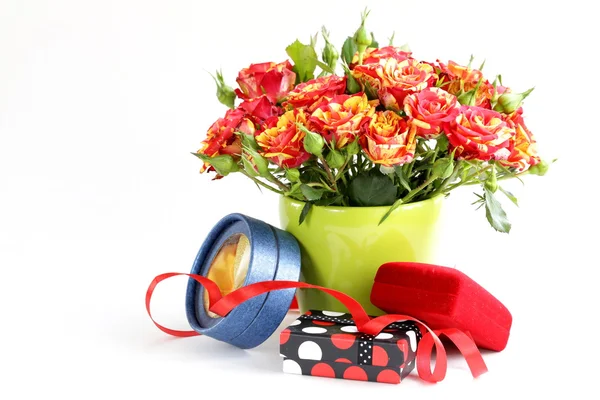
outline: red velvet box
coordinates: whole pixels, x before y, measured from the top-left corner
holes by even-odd
[[[383,264],[377,272],[371,294],[371,303],[388,313],[409,315],[424,322],[434,329],[456,328],[469,333],[479,347],[497,351],[503,350],[507,343],[512,322],[512,316],[506,307],[485,289],[462,272],[452,268],[426,264],[403,262]]]
[[[280,333],[280,351],[283,358],[283,370],[287,373],[388,383],[398,383],[414,369],[417,344],[421,337],[420,329],[411,321],[404,321],[391,324],[375,337],[358,332],[350,314],[334,312],[310,310],[296,320]]]

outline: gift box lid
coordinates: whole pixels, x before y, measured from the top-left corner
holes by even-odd
[[[358,331],[350,314],[326,311],[310,310],[290,324],[280,335],[280,352],[282,357],[294,360],[318,360],[363,365],[398,367],[402,368],[408,365],[413,366],[418,342],[422,336],[421,332],[413,321],[401,321],[391,324],[376,336],[364,334]]]
[[[240,214],[230,214],[222,219],[213,227],[201,247],[194,262],[191,273],[207,277],[217,283],[223,295],[247,285],[258,282],[275,280],[298,281],[300,273],[300,252],[298,243],[292,235],[259,220]],[[295,293],[295,289],[277,290],[254,297],[240,304],[224,317],[215,314],[209,311],[208,298],[203,287],[196,280],[189,279],[186,296],[186,314],[191,327],[197,332],[245,349],[257,346],[266,340],[278,327],[287,313]]]

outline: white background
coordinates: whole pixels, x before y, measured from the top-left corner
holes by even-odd
[[[382,43],[395,29],[397,44],[409,43],[418,59],[468,61],[470,53],[487,60],[484,72],[490,77],[501,72],[505,83],[518,92],[536,86],[525,107],[526,121],[536,135],[544,158],[560,158],[546,177],[508,185],[520,196],[520,208],[505,206],[514,226],[510,235],[496,234],[470,205],[473,196],[468,188],[451,195],[440,262],[463,270],[503,301],[514,315],[513,332],[505,352],[484,354],[491,372],[473,381],[460,357],[451,357],[447,379],[438,385],[423,384],[414,374],[399,386],[283,375],[275,336],[258,348],[247,352],[207,338],[172,339],[156,329],[145,314],[143,300],[146,287],[156,274],[168,271],[187,272],[207,231],[224,215],[237,211],[277,224],[277,196],[261,192],[238,175],[216,182],[198,174],[199,160],[192,156],[209,125],[226,110],[215,100],[213,81],[206,72],[221,68],[232,87],[238,70],[253,62],[284,60],[284,47],[298,37],[305,42],[325,23],[338,44],[356,29],[364,2],[336,1],[267,2],[143,1],[44,1],[0,0],[0,367],[0,398],[12,399],[30,398],[34,394],[56,398],[204,398],[216,386],[227,399],[257,393],[267,398],[347,397],[349,393],[377,398],[507,398],[514,395],[581,394],[599,369],[586,363],[596,353],[594,308],[597,304],[597,223],[598,67],[596,14],[581,2],[386,1],[368,2],[372,12],[368,24]],[[185,328],[183,304],[185,278],[161,285],[154,304],[157,319],[173,328]]]

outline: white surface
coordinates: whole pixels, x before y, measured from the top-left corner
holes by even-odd
[[[450,196],[449,220],[440,261],[461,268],[504,302],[514,315],[513,333],[505,352],[484,354],[491,372],[473,381],[459,356],[451,357],[447,379],[438,385],[423,384],[414,375],[398,386],[305,377],[283,374],[276,335],[256,350],[242,351],[208,338],[171,339],[155,328],[145,314],[142,297],[154,275],[168,271],[187,272],[208,229],[226,213],[237,211],[277,224],[277,198],[238,176],[214,182],[198,174],[199,161],[192,156],[209,125],[226,110],[216,101],[212,79],[206,72],[221,68],[232,86],[237,71],[252,62],[284,60],[284,47],[298,37],[304,42],[325,23],[338,44],[356,28],[364,4],[338,1],[267,2],[143,1],[39,1],[1,0],[0,9],[0,321],[0,398],[136,398],[205,399],[210,387],[219,387],[231,398],[256,393],[266,398],[331,398],[349,393],[377,398],[508,398],[521,393],[531,396],[551,393],[573,396],[584,391],[599,368],[585,365],[596,351],[594,341],[596,321],[583,318],[597,305],[597,253],[597,167],[594,160],[598,151],[597,50],[598,27],[593,9],[577,1],[555,3],[525,2],[370,2],[369,25],[382,43],[395,30],[397,43],[409,42],[417,58],[467,61],[471,52],[486,63],[487,76],[501,72],[505,83],[519,91],[537,86],[526,103],[526,118],[546,158],[560,158],[546,178],[527,178],[525,188],[513,181],[510,186],[520,195],[521,207],[506,206],[514,226],[511,235],[494,234],[482,215],[469,205],[473,198],[468,189]],[[162,284],[153,305],[158,320],[173,328],[185,328],[183,305],[185,278]]]

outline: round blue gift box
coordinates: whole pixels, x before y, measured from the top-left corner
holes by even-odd
[[[250,242],[250,259],[244,286],[261,281],[286,280],[298,281],[300,273],[300,250],[296,239],[290,234],[259,220],[240,214],[230,214],[219,221],[208,234],[197,255],[190,273],[207,276],[213,260],[225,242],[234,235],[244,234]],[[277,290],[250,299],[233,309],[227,316],[214,318],[207,314],[204,304],[204,288],[194,280],[189,279],[186,296],[186,312],[189,323],[193,329],[199,333],[231,344],[244,349],[253,348],[264,342],[277,328],[285,316],[293,299],[295,293],[294,289]]]

